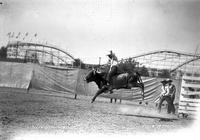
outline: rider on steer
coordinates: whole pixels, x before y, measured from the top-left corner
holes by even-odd
[[[112,84],[112,77],[118,74],[118,68],[117,63],[118,65],[118,60],[116,56],[112,51],[111,49],[110,54],[106,55],[109,57],[108,63],[110,64],[110,68],[107,75],[107,78],[106,78],[109,85],[109,89],[110,93],[114,93],[112,91],[113,88],[112,87],[113,82]]]

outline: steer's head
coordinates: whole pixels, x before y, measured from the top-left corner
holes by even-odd
[[[85,80],[87,83],[94,81],[95,81],[96,77],[96,75],[97,71],[94,69],[93,69],[86,75]]]

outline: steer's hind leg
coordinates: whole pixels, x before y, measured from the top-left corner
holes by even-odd
[[[141,90],[142,102],[141,100],[139,103],[139,105],[140,103],[141,105],[143,100],[144,102],[144,84],[142,83],[132,83],[130,84],[129,82],[128,86],[131,86],[132,84],[132,87],[139,87]]]

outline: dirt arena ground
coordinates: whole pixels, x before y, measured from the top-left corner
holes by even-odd
[[[72,95],[65,97],[45,96],[47,95],[37,94],[12,93],[8,92],[0,92],[0,139],[14,139],[17,135],[21,135],[27,133],[39,132],[41,133],[45,132],[52,133],[59,133],[59,132],[71,134],[106,134],[110,135],[115,134],[127,135],[125,134],[148,133],[157,133],[171,131],[177,131],[177,130],[189,127],[193,124],[194,120],[190,119],[169,119],[171,120],[160,119],[158,114],[154,107],[150,105],[148,106],[135,104],[129,104],[122,102],[122,104],[118,103],[109,103],[108,99],[104,99],[98,98],[96,102],[92,104],[90,102],[91,96],[80,96],[75,100]],[[172,118],[177,118],[173,116]]]

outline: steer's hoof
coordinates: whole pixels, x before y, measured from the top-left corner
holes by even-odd
[[[111,94],[114,92],[111,90],[110,93]]]

